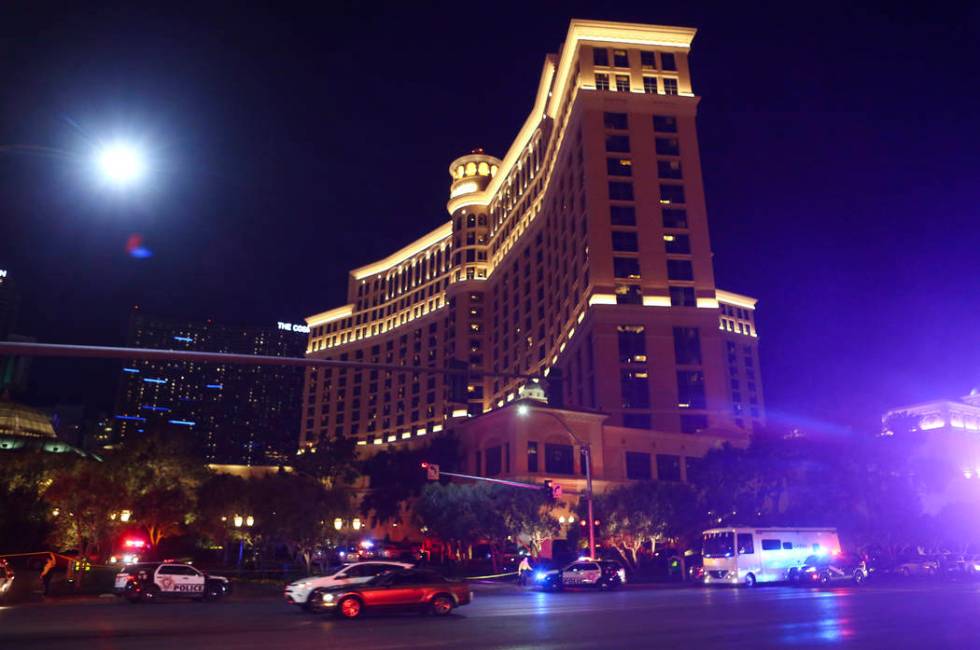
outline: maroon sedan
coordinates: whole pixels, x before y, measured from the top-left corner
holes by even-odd
[[[446,616],[456,607],[471,603],[472,594],[467,583],[451,581],[431,571],[411,570],[386,572],[365,583],[316,592],[310,596],[309,604],[312,611],[319,612],[331,611],[344,618],[353,619],[368,611],[412,610]]]

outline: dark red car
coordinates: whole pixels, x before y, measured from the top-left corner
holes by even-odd
[[[309,604],[312,611],[317,612],[332,611],[343,618],[354,619],[368,611],[413,610],[432,613],[439,616],[446,616],[456,607],[469,604],[473,598],[468,583],[451,581],[431,571],[411,570],[386,572],[362,584],[338,587],[334,589],[318,591],[311,594]]]

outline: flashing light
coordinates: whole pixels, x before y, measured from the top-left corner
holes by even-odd
[[[124,541],[124,546],[128,548],[146,548],[146,541],[139,539],[128,539]]]
[[[147,166],[144,154],[134,144],[121,141],[116,141],[100,147],[95,153],[95,161],[102,176],[112,184],[118,186],[127,186],[139,181],[145,174]]]
[[[543,571],[536,571],[534,574],[534,580],[537,582],[543,582],[546,578],[546,573]]]
[[[360,544],[361,548],[366,549],[370,549],[374,547],[374,545],[373,541],[367,539],[360,542]]]
[[[154,378],[143,378],[143,381],[147,383],[162,384],[167,384],[168,380],[164,379]]]

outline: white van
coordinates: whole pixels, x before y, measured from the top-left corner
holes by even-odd
[[[835,528],[802,528],[780,527],[765,528],[743,527],[725,527],[706,530],[703,535],[704,584],[720,584],[753,586],[758,582],[773,582],[786,580],[789,569],[801,567],[808,556],[839,553],[841,545]]]

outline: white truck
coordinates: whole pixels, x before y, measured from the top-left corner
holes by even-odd
[[[785,581],[804,564],[805,559],[812,555],[840,553],[840,544],[836,529],[832,528],[756,527],[720,527],[703,531],[703,559],[705,584],[717,584],[753,586],[757,583]]]

